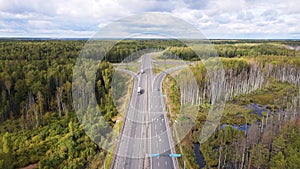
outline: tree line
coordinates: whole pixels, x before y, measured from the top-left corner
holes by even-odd
[[[261,41],[249,43],[235,43],[229,44],[225,42],[223,43],[213,43],[216,41],[212,41],[210,48],[208,44],[190,44],[190,46],[172,46],[167,48],[164,53],[164,57],[172,59],[194,60],[198,60],[205,59],[213,57],[223,57],[227,58],[244,57],[250,57],[273,56],[280,56],[293,57],[300,56],[300,52],[290,48],[288,45],[293,45],[293,43],[289,44],[283,43],[285,44],[274,44],[267,42],[261,42]]]

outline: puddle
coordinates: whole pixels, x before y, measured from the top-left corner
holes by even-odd
[[[229,126],[234,129],[237,129],[241,131],[246,131],[250,126],[251,125],[244,124],[240,125],[236,125],[222,124],[221,127],[223,129],[228,126]]]
[[[199,143],[195,143],[194,146],[194,151],[196,155],[196,159],[197,163],[198,164],[200,169],[204,168],[206,164],[205,165],[205,161],[202,154],[200,150],[200,145]]]
[[[270,114],[270,110],[266,108],[268,107],[265,105],[260,105],[256,103],[252,103],[246,106],[247,110],[248,109],[254,110],[250,113],[252,114],[256,114],[260,116],[263,116],[263,112]]]

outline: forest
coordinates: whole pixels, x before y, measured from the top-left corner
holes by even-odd
[[[85,42],[83,41],[28,41],[6,42],[1,42],[0,74],[1,80],[1,112],[0,116],[1,126],[1,136],[0,143],[4,146],[0,148],[0,168],[18,168],[26,166],[30,164],[39,164],[40,168],[53,168],[67,166],[70,168],[81,168],[91,165],[91,168],[95,168],[103,162],[106,152],[103,151],[86,135],[75,114],[72,99],[72,77],[74,64],[79,51],[81,50]],[[109,121],[118,113],[112,102],[110,87],[110,83],[105,83],[106,79],[111,79],[112,74],[106,72],[113,72],[112,64],[104,61],[98,64],[96,84],[103,84],[97,91],[98,104],[106,119]]]
[[[190,88],[187,81],[183,81],[179,84],[171,78],[167,79],[172,85],[180,87],[171,87],[166,90],[167,95],[174,106],[170,110],[177,112],[181,105],[192,103],[198,105],[197,124],[183,141],[182,146],[188,147],[183,154],[190,163],[190,168],[197,168],[193,147],[204,123],[210,106],[214,101],[217,90],[212,90],[211,86],[217,83],[222,84],[226,91],[224,95],[227,101],[221,123],[218,129],[208,141],[200,145],[201,152],[205,160],[207,168],[297,168],[300,164],[299,144],[300,137],[299,124],[299,106],[300,52],[290,47],[300,45],[300,41],[221,40],[212,40],[214,50],[199,48],[206,57],[219,55],[224,69],[225,79],[217,78],[220,74],[219,70],[212,71],[210,75],[213,79],[209,78],[200,59],[192,49],[197,48],[197,42],[192,42],[192,48],[177,40],[124,40],[119,42],[109,51],[98,65],[96,76],[96,93],[97,103],[106,120],[112,127],[115,123],[114,118],[118,113],[112,99],[111,82],[114,71],[112,63],[120,63],[130,55],[137,57],[143,54],[143,50],[150,49],[163,52],[163,59],[179,59],[195,61],[195,65],[190,67],[197,81],[198,89]],[[0,107],[0,168],[21,168],[30,165],[34,165],[40,168],[98,168],[104,165],[107,157],[107,152],[103,150],[87,136],[74,111],[72,96],[72,85],[73,69],[77,58],[85,44],[86,40],[0,40],[0,84],[1,88]],[[253,107],[245,108],[257,104],[265,109],[260,115],[252,112]],[[236,129],[231,126],[245,124],[247,127],[246,131]]]
[[[227,57],[222,57],[218,60],[222,63],[222,69],[215,68],[211,68],[209,63],[198,62],[194,65],[190,65],[189,70],[183,71],[165,79],[165,83],[171,85],[168,88],[168,99],[171,104],[169,108],[173,114],[168,115],[173,121],[178,119],[182,113],[181,111],[184,106],[199,105],[195,125],[192,130],[178,146],[178,150],[182,152],[186,158],[179,161],[183,166],[183,160],[188,162],[189,168],[198,168],[195,156],[195,150],[193,145],[200,144],[200,149],[203,158],[206,164],[204,168],[294,168],[298,168],[300,155],[299,150],[299,130],[300,90],[299,86],[300,82],[300,78],[299,51],[293,51],[289,49],[284,49],[281,44],[276,44],[273,48],[277,47],[277,52],[269,53],[267,49],[265,52],[261,53],[261,44],[258,44],[253,52],[249,49],[247,54],[243,56]],[[221,121],[216,130],[208,140],[203,143],[200,143],[199,137],[204,126],[207,120],[209,111],[212,106],[219,96],[223,97],[226,101],[222,117],[214,117]],[[193,78],[196,79],[198,86],[192,86]],[[230,48],[223,48],[224,51],[231,50],[233,46],[226,44]],[[189,77],[187,71],[192,71],[195,76]],[[268,47],[271,43],[262,46]],[[215,59],[210,62],[217,62]],[[249,43],[245,48],[249,48]],[[242,44],[241,51],[244,45]]]

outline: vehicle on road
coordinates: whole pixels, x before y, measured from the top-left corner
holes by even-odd
[[[141,87],[138,87],[137,92],[138,94],[142,94],[142,90]]]
[[[141,68],[140,73],[143,74],[144,72],[143,68],[142,70]]]

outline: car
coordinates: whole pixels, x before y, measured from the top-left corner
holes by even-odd
[[[138,87],[137,92],[138,94],[142,94],[142,90],[141,87]]]

